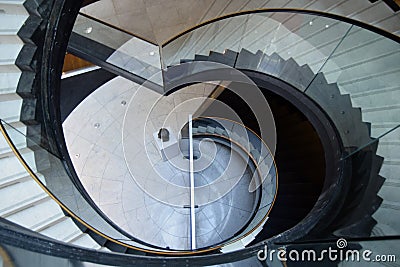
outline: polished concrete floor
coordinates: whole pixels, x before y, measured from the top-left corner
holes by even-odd
[[[88,97],[68,116],[63,125],[68,149],[76,171],[88,193],[107,216],[123,229],[137,238],[156,246],[185,250],[190,249],[190,210],[187,206],[190,202],[188,160],[180,154],[171,156],[167,161],[163,160],[153,135],[160,127],[167,124],[171,128],[171,132],[178,141],[180,129],[187,121],[187,114],[197,110],[214,89],[216,85],[200,84],[191,86],[165,97],[122,78],[118,77],[105,84]],[[248,192],[248,187],[251,176],[245,160],[224,145],[208,141],[194,140],[201,148],[202,156],[194,162],[195,172],[195,199],[196,235],[197,247],[205,247],[213,245],[230,238],[248,222],[257,200],[256,194]]]

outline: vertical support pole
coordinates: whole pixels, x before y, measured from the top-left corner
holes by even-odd
[[[195,216],[194,187],[194,170],[193,159],[194,161],[193,154],[193,131],[192,118],[192,114],[189,114],[189,146],[189,164],[190,164],[189,168],[190,178],[190,213],[191,235],[191,248],[192,250],[196,249],[196,240],[195,221]]]

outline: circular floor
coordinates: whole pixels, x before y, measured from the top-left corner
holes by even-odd
[[[168,190],[155,179],[147,179],[144,188],[137,180],[132,165],[143,173],[150,172],[140,163],[148,158],[148,153],[140,153],[150,147],[157,148],[152,137],[147,138],[148,142],[136,142],[143,139],[143,131],[138,132],[134,123],[130,125],[130,135],[123,135],[128,104],[140,86],[122,78],[118,77],[105,84],[85,99],[69,116],[63,124],[68,149],[76,171],[88,193],[106,215],[119,226],[133,236],[147,243],[166,248],[185,250],[190,250],[190,209],[185,206],[190,204],[190,193],[188,173],[169,161],[164,161],[158,151],[152,154],[152,168],[167,182],[180,186],[182,194],[176,197],[180,201],[174,201],[169,204],[147,193],[146,187],[162,192]],[[214,159],[206,168],[197,170],[195,174],[195,204],[200,203],[195,210],[196,222],[196,239],[198,248],[211,246],[229,238],[243,227],[252,215],[257,195],[248,191],[251,174],[244,160],[222,144],[217,144],[212,152]],[[226,194],[219,195],[216,191],[203,189],[209,184],[215,181],[228,168],[237,168],[241,170],[239,179],[232,180],[230,185],[232,189]],[[198,84],[176,92],[174,98],[182,101],[192,98],[208,96],[215,86],[206,84]],[[136,111],[137,121],[149,119],[143,113]],[[169,101],[170,106],[178,106],[179,102]],[[127,158],[126,149],[133,149]],[[154,118],[159,118],[152,110]],[[234,163],[229,166],[228,162]]]

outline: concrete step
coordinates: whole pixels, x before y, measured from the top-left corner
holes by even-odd
[[[0,97],[0,118],[8,123],[19,121],[22,104],[23,101],[21,97],[16,94],[12,93],[10,94],[1,94]]]
[[[19,71],[15,72],[7,73],[0,73],[0,94],[5,94],[16,93],[16,89],[18,85],[19,80],[21,75],[21,72]]]
[[[88,234],[84,233],[83,233],[74,240],[69,243],[75,245],[82,247],[95,249],[99,249],[102,247],[92,239]]]
[[[371,125],[371,136],[375,138],[376,138],[383,134],[387,133],[394,128],[399,125],[396,123],[386,123],[382,122],[380,123],[375,123]],[[384,137],[384,140],[390,141],[389,140],[395,141],[396,140],[400,140],[400,130],[398,127],[397,129],[391,132]]]
[[[20,14],[15,15],[13,14],[2,14],[0,17],[0,39],[2,43],[7,40],[8,41],[12,40],[17,41],[18,39],[17,34],[20,28],[21,28],[25,21],[28,17],[28,15]],[[22,43],[21,41],[18,42]]]
[[[74,240],[82,234],[82,232],[76,225],[71,218],[67,217],[63,217],[65,218],[63,219],[57,223],[39,232],[42,234],[53,238],[57,240],[65,242],[69,242]]]
[[[326,78],[329,83],[337,82],[343,83],[347,83],[350,81],[356,81],[361,78],[369,78],[370,75],[374,75],[375,77],[381,73],[388,72],[390,71],[399,73],[400,71],[398,64],[400,57],[400,49],[397,47],[392,50],[382,48],[385,44],[378,44],[376,48],[374,43],[371,48],[368,47],[346,53],[327,62],[323,69]],[[379,82],[386,85],[383,75],[379,81]],[[365,55],[367,51],[371,51],[370,49],[375,52]],[[366,87],[363,91],[368,91],[370,87]],[[357,57],[361,57],[358,60]]]
[[[400,173],[400,158],[396,158],[398,159],[384,159],[384,162],[379,173],[382,176],[386,178],[386,181],[397,182],[397,183],[400,182],[400,178],[398,174]]]
[[[15,177],[11,176],[12,177],[7,177],[0,179],[0,189],[11,185],[33,179],[28,175],[24,175],[26,176]]]
[[[206,127],[202,126],[198,126],[197,128],[197,132],[200,133],[206,133],[207,129]]]
[[[383,140],[380,141],[378,145],[377,154],[383,157],[387,160],[395,159],[400,157],[400,140],[394,141],[387,141],[383,139]]]
[[[338,82],[339,87],[342,92],[357,93],[361,93],[366,91],[379,89],[392,88],[398,86],[398,80],[400,68],[394,69],[381,68],[378,73],[370,73],[364,76],[352,76],[346,73],[346,77],[342,78],[342,76]],[[394,67],[398,67],[397,63]]]
[[[22,43],[20,44],[6,43],[2,42],[1,45],[2,49],[0,51],[0,64],[4,64],[10,62],[15,62],[17,58],[19,53],[21,50],[23,45]]]
[[[400,104],[392,105],[383,105],[383,103],[381,103],[381,105],[373,107],[374,108],[362,108],[362,117],[363,121],[371,122],[372,124],[377,123],[395,123],[399,124],[400,120]]]
[[[27,172],[21,163],[18,159],[13,152],[8,152],[6,153],[0,154],[0,170],[7,170],[0,172],[0,180],[7,178],[13,178],[17,179],[26,176]],[[35,173],[36,170],[36,165],[33,151],[28,148],[24,148],[18,151],[27,164]]]
[[[261,225],[252,232],[248,235],[241,239],[240,242],[245,246],[246,246],[252,242],[261,231],[263,227]]]
[[[48,196],[44,201],[40,202],[35,205],[6,217],[6,219],[25,227],[34,231],[39,231],[43,229],[47,228],[56,223],[60,220],[65,217],[65,216],[61,209],[53,199]]]
[[[372,25],[377,26],[375,27],[387,28],[385,20],[388,18],[393,17],[394,13],[394,11],[383,1],[377,1],[377,2],[370,5],[362,9],[358,12],[356,12],[350,16],[351,18],[365,22]],[[361,0],[356,0],[359,1]]]
[[[377,211],[373,214],[373,218],[378,222],[377,226],[382,225],[386,226],[386,232],[385,229],[383,235],[392,235],[394,234],[399,235],[400,233],[400,208],[399,203],[394,204],[386,201],[384,200],[383,202]]]
[[[25,1],[26,0],[0,0],[0,10],[2,10],[3,14],[12,15],[23,15],[28,16],[28,12],[26,10],[23,5]]]
[[[212,134],[215,132],[215,128],[210,126],[207,126],[206,128],[206,132]]]
[[[357,93],[350,93],[353,105],[353,106],[357,107],[361,107],[365,109],[368,108],[373,108],[378,106],[382,106],[382,104],[391,106],[398,104],[398,99],[400,99],[400,89],[399,85],[394,87],[384,87],[375,89],[375,88],[361,92]]]
[[[29,180],[23,181],[4,187],[0,191],[2,197],[2,201],[0,204],[0,217],[6,217],[28,208],[37,204],[45,200],[48,196],[33,179]]]
[[[15,64],[14,65],[15,61],[14,59],[3,59],[5,60],[0,60],[0,73],[3,72],[15,72],[19,70],[19,69]]]
[[[224,131],[222,128],[218,127],[216,127],[214,132],[219,135],[222,135]]]
[[[14,122],[7,126],[13,127],[12,129],[8,127],[6,129],[9,136],[15,146],[18,150],[26,147],[27,146],[27,142],[26,137],[27,129],[26,125],[19,121],[15,122]],[[11,152],[13,151],[4,138],[0,138],[0,154]]]

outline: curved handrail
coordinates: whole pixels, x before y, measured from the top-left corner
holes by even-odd
[[[235,12],[231,13],[218,17],[205,21],[181,32],[175,35],[162,43],[161,47],[164,47],[180,37],[199,28],[215,22],[234,17],[243,15],[265,13],[271,13],[286,12],[302,14],[306,14],[320,16],[334,19],[340,21],[355,25],[373,32],[400,43],[400,36],[394,34],[388,31],[360,21],[346,17],[326,12],[315,10],[310,10],[291,8],[261,8],[257,9]]]

